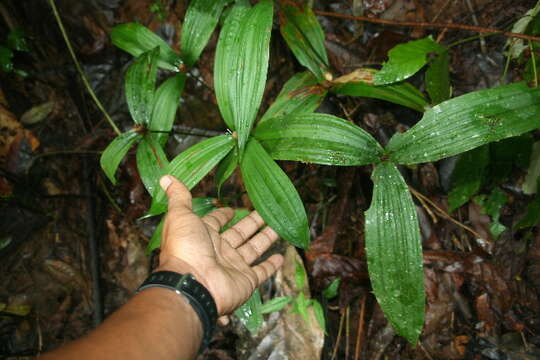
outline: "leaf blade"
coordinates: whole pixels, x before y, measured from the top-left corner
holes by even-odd
[[[422,119],[414,126],[405,133],[394,135],[387,146],[387,150],[394,161],[403,164],[411,164],[435,161],[470,150],[487,143],[518,135],[540,127],[540,88],[529,88],[522,82],[500,87],[478,91],[460,96],[442,103],[426,111]]]
[[[306,212],[297,191],[285,173],[271,158],[256,140],[252,139],[248,144],[244,157],[240,164],[242,174],[247,192],[255,208],[267,223],[271,227],[284,239],[294,245],[305,249],[309,243],[309,232]]]
[[[383,153],[383,149],[375,139],[361,128],[343,119],[327,114],[315,113],[311,114],[295,115],[271,119],[258,126],[254,135],[268,152],[273,159],[298,161],[329,165],[348,166],[363,165],[378,162]]]
[[[423,94],[419,90],[409,83],[405,82],[386,85],[373,85],[373,79],[377,72],[375,69],[359,69],[349,75],[350,79],[343,83],[339,83],[331,90],[333,93],[351,96],[355,96],[373,98],[391,102],[408,107],[419,112],[424,112],[429,105]]]
[[[116,184],[116,180],[114,175],[120,163],[131,147],[142,138],[142,135],[133,130],[125,132],[115,138],[107,147],[103,152],[100,158],[100,165],[106,175],[113,184]]]
[[[273,3],[268,0],[263,0],[250,9],[240,4],[235,6],[229,16],[220,36],[216,53],[215,78],[216,95],[221,113],[228,126],[237,132],[239,149],[241,157],[246,144],[263,96],[267,73],[269,54],[269,45],[273,13]]]
[[[421,331],[424,320],[424,305],[425,299],[423,282],[422,255],[422,249],[416,209],[406,184],[403,178],[394,164],[387,162],[377,165],[372,175],[372,179],[375,185],[372,203],[365,215],[366,248],[369,274],[374,293],[386,316],[398,334],[407,338],[412,344],[416,343]]]
[[[187,10],[182,28],[180,44],[181,55],[186,66],[191,67],[196,62],[207,43],[219,20],[222,11],[224,7],[231,0],[192,0]]]
[[[258,124],[260,124],[271,118],[303,113],[312,113],[321,104],[328,90],[318,85],[317,79],[309,72],[304,72],[296,74],[286,82],[276,99],[261,118]]]
[[[158,88],[155,94],[150,123],[147,128],[151,131],[161,131],[152,135],[163,146],[167,142],[168,134],[162,132],[170,132],[173,126],[185,82],[186,74],[182,73],[168,79]]]
[[[425,38],[398,45],[391,49],[388,54],[389,61],[383,64],[382,70],[375,74],[374,81],[374,85],[384,85],[402,81],[413,75],[427,64],[427,58],[429,53],[440,53],[446,49],[434,41],[431,37]]]
[[[174,52],[166,42],[157,35],[142,25],[137,23],[128,23],[114,26],[111,33],[111,38],[114,45],[136,57],[159,46],[159,55],[158,66],[169,70],[178,71],[178,67],[181,63],[180,57]]]
[[[315,15],[310,7],[306,5],[302,8],[298,5],[292,2],[284,1],[281,7],[280,25],[280,30],[283,37],[299,62],[313,73],[320,82],[325,79],[324,75],[328,70],[329,64],[324,42],[324,33]]]
[[[233,138],[229,135],[222,135],[205,140],[194,145],[181,153],[173,159],[164,171],[165,174],[169,174],[174,176],[186,185],[190,190],[205,176],[230,152],[234,145]],[[151,207],[147,216],[153,216],[165,212],[167,207],[167,201],[165,192],[159,187],[154,196]]]
[[[125,78],[125,89],[126,99],[131,116],[136,124],[148,124],[151,120],[155,89],[155,85],[157,73],[157,65],[158,47],[144,53],[133,62],[128,69]]]
[[[436,58],[430,63],[425,74],[426,89],[431,99],[431,103],[435,105],[440,103],[449,99],[451,95],[451,91],[449,75],[449,55],[447,50],[439,52]]]
[[[164,170],[169,162],[162,148],[156,140],[147,136],[142,139],[137,148],[136,158],[138,170],[142,181],[146,189],[150,195],[153,195],[159,186],[159,179],[164,175]]]

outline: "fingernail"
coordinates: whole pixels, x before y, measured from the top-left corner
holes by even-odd
[[[166,191],[172,182],[172,178],[168,175],[164,175],[166,176],[161,177],[160,181],[160,185],[163,190]]]

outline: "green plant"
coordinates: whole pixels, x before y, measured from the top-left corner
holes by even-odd
[[[27,76],[27,73],[22,70],[16,68],[13,63],[13,57],[15,54],[15,52],[26,52],[30,51],[30,49],[27,42],[25,33],[23,29],[18,28],[10,31],[8,35],[4,44],[0,46],[0,69],[5,72],[14,72],[21,76]]]
[[[290,1],[281,2],[281,33],[300,63],[311,71],[297,74],[289,80],[268,110],[256,121],[266,80],[273,12],[273,1],[263,0],[252,6],[246,1],[238,0],[225,19],[216,50],[214,74],[216,97],[222,117],[232,133],[211,138],[193,146],[168,163],[162,147],[170,130],[185,77],[183,73],[166,81],[158,90],[154,91],[157,67],[173,70],[193,65],[202,48],[196,34],[207,39],[216,24],[225,2],[211,6],[207,0],[191,2],[184,25],[180,57],[154,34],[136,24],[123,25],[112,33],[115,43],[138,57],[126,75],[126,96],[136,127],[115,139],[102,155],[102,166],[113,182],[115,169],[131,145],[138,141],[137,158],[139,170],[153,201],[147,216],[163,214],[166,210],[166,195],[156,184],[159,177],[166,173],[176,176],[191,189],[217,165],[215,180],[218,187],[239,167],[248,194],[255,208],[272,228],[285,240],[298,247],[307,248],[309,244],[308,220],[301,199],[294,186],[275,160],[290,160],[337,166],[374,165],[372,176],[374,187],[372,203],[365,215],[365,234],[368,265],[373,291],[386,316],[397,332],[413,343],[418,340],[424,321],[424,296],[421,241],[416,210],[406,182],[398,167],[440,160],[506,138],[519,135],[540,127],[540,89],[518,83],[466,94],[452,99],[448,72],[448,49],[428,38],[399,45],[390,51],[389,60],[380,70],[360,69],[335,79],[330,75],[322,30],[313,12]],[[329,92],[339,95],[371,97],[396,103],[423,113],[422,119],[406,132],[396,134],[384,148],[368,133],[353,123],[332,115],[313,112]],[[425,82],[430,101],[416,87],[404,81],[426,66]],[[247,313],[260,318],[262,305],[258,293],[244,307]],[[210,16],[198,21],[195,15],[203,3]],[[161,223],[151,240],[150,250],[159,245]]]

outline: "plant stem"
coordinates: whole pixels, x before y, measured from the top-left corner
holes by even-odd
[[[535,87],[538,87],[538,76],[536,60],[536,55],[534,51],[533,45],[531,40],[529,40],[528,43],[531,54],[531,59],[533,71],[534,81]]]
[[[487,33],[489,34],[484,34],[471,36],[454,42],[448,45],[447,46],[448,49],[462,44],[465,43],[476,40],[481,38],[485,38],[491,36],[499,34],[497,33]]]
[[[429,28],[464,30],[480,33],[491,33],[503,35],[507,37],[519,38],[522,39],[536,41],[540,41],[540,36],[532,36],[491,28],[461,24],[445,23],[414,22],[396,21],[376,18],[372,18],[361,16],[356,16],[324,11],[313,11],[318,15],[354,20],[387,25],[406,27]]]
[[[89,83],[79,63],[61,19],[60,17],[54,0],[49,0],[49,3],[53,11],[54,16],[58,25],[71,56],[78,72],[87,90],[98,108],[103,114],[106,119],[109,123],[117,135],[121,135],[121,132],[117,126],[107,112],[96,95]]]

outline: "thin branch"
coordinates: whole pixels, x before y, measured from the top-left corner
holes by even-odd
[[[372,18],[361,16],[356,16],[345,14],[336,13],[324,11],[314,11],[317,15],[347,19],[367,22],[386,25],[406,27],[448,29],[463,30],[481,33],[493,33],[503,35],[507,37],[517,38],[535,41],[540,41],[540,36],[532,36],[496,29],[470,25],[461,24],[429,22],[414,22],[396,21],[376,18]]]
[[[460,222],[452,217],[445,211],[438,206],[432,201],[428,198],[413,188],[413,187],[409,186],[409,189],[414,196],[418,198],[423,200],[429,204],[444,218],[452,222],[466,230],[470,232],[478,238],[483,238],[480,234],[470,227]]]
[[[54,16],[61,32],[68,49],[78,72],[87,90],[98,108],[103,114],[106,119],[109,123],[118,136],[122,133],[107,112],[93,90],[88,81],[77,58],[62,22],[60,17],[54,0],[49,0],[49,3],[53,11]]]

